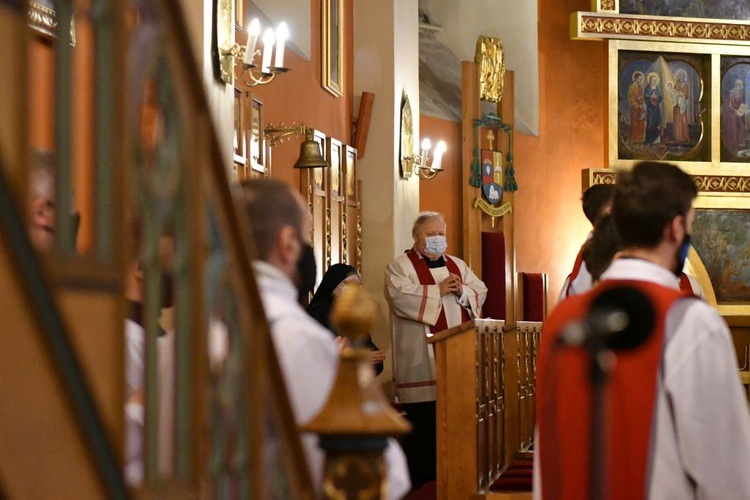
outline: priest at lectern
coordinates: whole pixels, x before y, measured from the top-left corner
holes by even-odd
[[[472,319],[481,317],[481,308],[487,295],[487,287],[461,259],[447,255],[446,226],[442,215],[436,212],[422,212],[414,222],[412,233],[414,240],[413,247],[390,262],[385,271],[385,293],[390,305],[392,333],[395,387],[398,400],[402,403],[406,418],[414,425],[413,431],[403,440],[403,448],[407,456],[413,489],[436,478],[436,376],[433,347],[426,342],[429,336]]]

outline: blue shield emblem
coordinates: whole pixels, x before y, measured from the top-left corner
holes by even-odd
[[[503,194],[502,183],[502,157],[500,152],[486,150],[482,150],[482,191],[487,202],[497,207],[501,203]]]

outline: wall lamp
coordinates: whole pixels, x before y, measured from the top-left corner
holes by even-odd
[[[298,169],[319,168],[330,167],[329,163],[323,158],[319,143],[314,140],[314,136],[313,129],[306,127],[305,124],[286,126],[282,123],[277,126],[270,124],[264,128],[264,135],[268,139],[269,147],[273,147],[293,137],[304,134],[306,139],[301,143],[299,158],[293,167]]]
[[[290,37],[286,22],[281,22],[278,26],[275,33],[271,27],[265,30],[261,39],[262,51],[256,48],[261,31],[259,19],[255,18],[251,22],[248,28],[248,39],[245,47],[235,44],[221,51],[223,61],[231,67],[232,63],[241,69],[241,77],[246,86],[253,87],[269,83],[274,80],[277,74],[290,71],[290,69],[284,66],[284,56],[286,40]],[[260,65],[255,64],[256,55],[260,57]]]
[[[432,145],[430,139],[426,138],[421,142],[421,155],[414,154],[410,155],[405,155],[402,159],[402,166],[404,173],[404,177],[409,178],[414,172],[420,178],[426,180],[434,178],[439,173],[443,171],[442,166],[442,157],[447,148],[445,141],[439,141],[434,151],[431,164],[427,165],[430,160],[429,151]]]

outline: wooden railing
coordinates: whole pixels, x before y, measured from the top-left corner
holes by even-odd
[[[13,57],[0,57],[7,76],[1,88],[0,165],[18,202],[3,194],[4,218],[0,251],[0,275],[5,279],[0,309],[13,323],[13,335],[3,334],[8,346],[2,365],[19,369],[5,373],[0,385],[3,480],[0,491],[11,498],[48,498],[56,495],[80,498],[117,498],[127,496],[121,477],[124,445],[123,384],[124,276],[130,262],[138,261],[144,282],[145,389],[144,476],[138,494],[170,498],[218,497],[225,498],[313,498],[310,478],[250,264],[254,250],[242,212],[235,207],[220,143],[213,125],[203,82],[179,0],[141,1],[134,7],[124,0],[95,0],[76,20],[76,46],[70,45],[72,1],[59,1],[57,39],[39,41],[26,27],[25,2],[0,2],[0,39]],[[54,58],[56,70],[52,81],[57,91],[54,108],[54,148],[57,155],[57,245],[50,256],[36,255],[23,235],[29,151],[36,138],[30,135],[28,106],[35,88],[23,62],[30,44]],[[166,325],[160,318],[165,287],[159,276],[167,271],[174,276],[175,301],[167,334],[174,338],[175,354],[169,360],[173,389],[160,374],[159,331]],[[73,98],[76,58],[93,55],[92,72],[85,83],[95,90],[85,103]],[[69,213],[72,187],[82,185],[92,193],[90,199],[76,189],[87,246],[76,240]],[[164,235],[174,240],[175,253],[165,270],[160,258],[160,240]],[[74,141],[85,136],[86,150],[95,151],[93,162],[79,161]],[[209,339],[219,335],[227,341],[228,351],[219,355],[209,354]],[[91,128],[78,126],[86,108],[96,110]],[[146,115],[159,126],[145,130]],[[47,367],[51,355],[60,372]],[[23,265],[23,274],[13,270],[14,262]],[[67,458],[55,449],[63,442]],[[25,342],[41,334],[42,342]]]
[[[541,323],[531,322],[519,322],[518,327],[505,330],[505,322],[496,320],[474,320],[437,334],[429,340],[435,350],[437,377],[437,457],[438,471],[437,490],[439,499],[469,498],[475,495],[489,494],[493,484],[513,464],[530,459],[533,448],[536,358],[540,339]]]

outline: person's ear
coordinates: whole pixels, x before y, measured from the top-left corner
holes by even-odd
[[[683,240],[686,233],[686,220],[685,216],[679,215],[674,217],[669,225],[669,234],[671,242],[682,243]]]
[[[45,210],[46,202],[43,197],[35,197],[31,202],[31,222],[36,225],[45,225],[47,221],[45,215]]]
[[[297,235],[297,231],[291,226],[285,226],[278,233],[276,241],[276,248],[279,258],[284,264],[295,263],[299,257],[300,249],[299,239]]]

